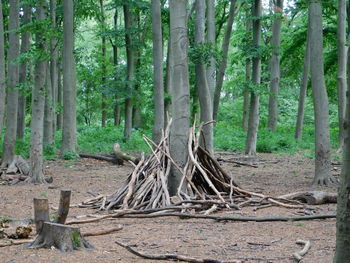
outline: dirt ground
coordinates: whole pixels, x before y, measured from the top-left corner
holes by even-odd
[[[81,225],[82,232],[105,229],[121,224],[124,229],[109,235],[86,238],[96,249],[92,251],[80,251],[64,254],[55,249],[26,250],[22,245],[0,248],[0,262],[14,262],[18,263],[35,262],[100,262],[166,262],[141,259],[115,244],[116,239],[148,254],[160,254],[173,253],[199,258],[206,258],[229,261],[241,260],[243,262],[294,262],[291,255],[302,248],[294,242],[299,239],[311,241],[311,248],[302,261],[313,263],[331,263],[335,247],[336,219],[293,222],[220,222],[202,219],[169,218],[139,219],[116,219]],[[51,206],[58,206],[60,189],[72,189],[72,203],[77,204],[93,196],[87,192],[106,194],[113,194],[124,181],[132,169],[132,165],[118,166],[105,162],[89,159],[82,159],[78,161],[66,161],[58,160],[45,162],[45,173],[54,177],[54,183],[50,185],[0,185],[0,217],[17,218],[33,218],[32,198],[47,195]],[[258,167],[238,166],[231,163],[223,163],[224,169],[234,176],[236,182],[244,189],[262,193],[273,196],[304,190],[321,190],[336,193],[336,186],[326,187],[310,187],[314,169],[312,160],[299,155],[285,155],[259,154],[255,161]],[[254,211],[254,207],[247,207],[241,210],[227,211],[223,213],[243,216],[300,215],[301,209],[289,209],[278,207],[271,207]],[[330,204],[314,207],[317,214],[335,213],[336,205]],[[79,216],[96,212],[90,209],[70,208],[69,219]],[[216,156],[225,159],[236,157],[245,162],[252,161],[237,153],[220,152]],[[333,171],[335,176],[339,175],[339,165]]]

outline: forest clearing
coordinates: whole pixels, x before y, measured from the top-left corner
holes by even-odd
[[[208,258],[226,261],[235,260],[245,262],[295,262],[291,255],[303,248],[295,243],[299,239],[311,241],[311,247],[302,262],[331,263],[335,247],[335,219],[318,220],[294,222],[220,222],[204,219],[180,219],[176,217],[162,217],[146,219],[119,218],[81,225],[82,232],[106,229],[122,224],[123,230],[108,235],[86,238],[97,249],[92,251],[79,251],[63,254],[58,250],[27,250],[22,246],[0,247],[1,262],[168,262],[143,259],[132,254],[114,242],[119,241],[147,254],[162,254],[173,253],[202,259]],[[54,178],[54,185],[29,185],[25,184],[9,186],[0,185],[0,193],[3,199],[0,205],[1,216],[11,218],[33,218],[33,197],[46,196],[51,206],[58,206],[59,191],[69,186],[72,191],[72,205],[94,197],[88,193],[101,194],[112,194],[119,188],[133,169],[132,165],[117,166],[107,162],[90,159],[81,159],[74,162],[59,160],[45,162],[46,171]],[[222,162],[224,169],[232,175],[242,188],[271,196],[277,196],[292,192],[316,190],[336,193],[336,187],[310,187],[313,175],[313,159],[305,158],[302,154],[290,155],[258,154],[254,161],[258,168]],[[240,210],[221,211],[219,215],[232,215],[260,217],[265,216],[292,216],[305,215],[309,213],[324,214],[335,213],[336,204],[325,204],[312,207],[312,210],[302,209],[293,209],[276,206],[255,210],[256,205],[245,207]],[[96,210],[84,208],[70,208],[68,221],[85,214],[96,213]],[[248,162],[241,153],[224,152],[215,156],[225,159],[234,158],[243,162]],[[339,176],[338,166],[334,166],[333,175]],[[50,210],[51,215],[56,211]]]

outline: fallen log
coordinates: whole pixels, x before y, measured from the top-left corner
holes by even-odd
[[[121,151],[120,145],[117,143],[113,145],[113,150],[116,157],[117,158],[121,159],[125,161],[130,161],[134,163],[135,164],[139,164],[137,163],[141,160],[140,159],[127,154]]]
[[[112,233],[122,230],[124,228],[120,225],[117,225],[119,226],[113,228],[102,230],[90,232],[82,233],[82,235],[83,237],[94,236],[106,235]]]
[[[258,166],[256,165],[251,164],[238,161],[231,159],[229,159],[217,158],[217,161],[223,162],[232,163],[240,165],[245,166],[256,168],[258,168]]]
[[[122,247],[126,249],[131,253],[142,258],[156,260],[168,260],[181,261],[193,263],[223,263],[227,262],[234,263],[239,263],[243,261],[231,261],[233,260],[228,261],[224,261],[212,259],[199,259],[191,257],[181,255],[173,254],[150,254],[142,253],[138,251],[130,246],[122,243],[118,241],[115,241],[115,243]]]
[[[300,192],[292,193],[280,196],[279,198],[291,200],[297,200],[310,205],[319,205],[329,203],[337,203],[337,194],[335,193],[329,193],[318,191],[308,191],[306,192]]]
[[[80,154],[78,155],[82,158],[92,158],[98,160],[110,162],[114,164],[121,165],[123,165],[124,161],[124,160],[114,156],[107,156],[99,154]]]

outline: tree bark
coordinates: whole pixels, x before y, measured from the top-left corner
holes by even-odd
[[[301,82],[299,97],[298,108],[296,127],[295,134],[295,139],[300,140],[302,139],[302,133],[304,118],[305,103],[308,83],[309,83],[310,63],[310,52],[311,54],[310,45],[310,23],[308,23],[307,38],[306,46],[305,50],[303,72]]]
[[[248,129],[249,111],[249,101],[250,97],[249,84],[251,80],[251,61],[248,57],[246,60],[245,70],[246,82],[246,87],[244,88],[243,95],[243,107],[242,126],[245,131],[249,130]]]
[[[26,59],[20,66],[19,71],[19,83],[23,86],[19,95],[18,105],[17,128],[17,138],[22,139],[24,138],[25,123],[26,107],[26,101],[27,81],[27,74],[29,70],[29,64]],[[27,52],[30,48],[30,31],[26,29],[21,35],[21,49],[20,51],[22,55]],[[27,4],[23,6],[23,25],[28,25],[31,21],[32,11],[30,5]]]
[[[101,40],[101,51],[102,57],[101,72],[102,76],[101,77],[101,87],[102,85],[101,94],[101,126],[104,127],[106,126],[107,114],[107,101],[106,103],[107,98],[106,91],[105,92],[107,70],[106,65],[107,61],[106,60],[106,36],[104,35],[105,31],[105,18],[104,5],[103,0],[99,0],[100,6],[101,18],[100,20],[102,33]]]
[[[58,61],[57,63],[58,57],[58,41],[57,39],[54,35],[50,41],[50,54],[51,52],[50,66],[51,86],[53,94],[53,124],[52,122],[53,130],[53,139],[54,139],[57,128],[57,121],[56,121],[58,117],[56,106],[58,102],[58,68],[57,70]],[[57,30],[56,13],[57,4],[56,0],[50,0],[50,10],[51,24],[51,28],[53,28],[53,30]]]
[[[0,136],[2,135],[2,131],[3,127],[5,113],[6,89],[5,62],[5,52],[4,31],[3,14],[2,9],[3,11],[2,4],[2,0],[0,3]]]
[[[154,121],[152,138],[154,142],[159,143],[162,136],[162,132],[164,128],[164,116],[165,118],[164,109],[164,92],[163,69],[163,47],[162,38],[161,15],[160,0],[152,0],[152,28],[153,50],[153,68],[154,102]]]
[[[346,98],[347,84],[347,56],[348,48],[346,45],[346,19],[347,15],[346,6],[346,0],[338,0],[338,10],[337,33],[337,38],[338,60],[338,70],[337,81],[338,103],[338,111],[339,133],[339,149],[342,150],[344,143],[344,124],[343,126],[345,115]]]
[[[121,113],[121,109],[119,101],[119,97],[117,89],[118,85],[117,69],[118,65],[118,45],[117,47],[118,36],[119,35],[115,34],[115,41],[113,45],[113,59],[115,70],[115,79],[114,77],[116,93],[117,93],[115,96],[114,115],[114,124],[115,126],[119,126],[120,124]],[[117,23],[118,21],[118,9],[116,6],[114,17],[114,29],[117,33],[118,27]]]
[[[5,167],[11,163],[13,159],[15,152],[15,145],[17,126],[18,100],[18,91],[17,86],[19,79],[19,66],[15,62],[19,54],[19,36],[17,32],[15,32],[19,27],[19,0],[10,0],[10,7],[9,24],[8,28],[9,32],[9,40],[8,63],[8,88],[7,97],[6,112],[7,116],[6,121],[6,131],[3,146],[2,167]]]
[[[310,58],[313,63],[311,63],[311,76],[313,95],[315,122],[315,175],[313,183],[316,184],[323,184],[327,185],[331,180],[331,170],[330,147],[329,122],[328,100],[324,78],[323,44],[322,19],[322,7],[321,0],[310,2],[309,10],[310,14],[310,40],[311,56]]]
[[[206,0],[207,2],[207,42],[211,44],[212,49],[215,49],[216,44],[215,31],[215,0]],[[213,100],[215,91],[216,77],[216,61],[215,57],[211,56],[209,60],[209,63],[206,70],[208,86],[209,88],[211,99],[211,106],[213,109]]]
[[[59,62],[57,64],[57,104],[59,108],[59,110],[57,116],[57,130],[61,130],[63,127],[63,114],[62,110],[63,106],[63,95],[62,76],[62,64],[63,63]]]
[[[164,129],[166,128],[170,118],[171,118],[172,114],[171,109],[172,111],[171,103],[170,94],[172,94],[172,86],[173,64],[172,60],[173,58],[171,54],[171,46],[170,48],[171,40],[171,36],[169,36],[168,43],[167,51],[166,68],[165,87],[165,104],[164,109],[165,107],[164,118]]]
[[[34,76],[34,85],[32,93],[32,112],[31,129],[30,152],[30,176],[29,183],[45,183],[43,171],[43,140],[45,97],[45,93],[46,87],[45,82],[46,78],[47,62],[45,56],[46,46],[47,44],[43,35],[45,28],[42,28],[36,32],[37,52],[41,52],[41,56],[38,57],[35,63]],[[41,0],[37,2],[36,11],[37,21],[44,21],[46,18],[46,5],[45,0]]]
[[[270,63],[271,68],[270,87],[269,105],[268,122],[268,128],[275,132],[278,120],[278,96],[280,85],[280,47],[281,41],[280,39],[282,22],[283,4],[283,0],[276,0],[276,4],[274,7],[276,17],[274,19],[272,29],[272,57]]]
[[[130,10],[128,5],[124,4],[123,6],[124,16],[125,28],[126,32],[125,37],[126,48],[127,60],[127,82],[126,87],[127,93],[126,91],[125,108],[125,118],[124,135],[125,139],[129,139],[131,135],[132,129],[133,102],[132,98],[132,94],[134,87],[135,69],[136,67],[135,62],[135,53],[133,45],[131,30],[133,26],[133,16]]]
[[[188,157],[188,146],[189,118],[189,83],[188,60],[188,43],[186,10],[188,2],[187,0],[179,0],[175,1],[170,1],[170,39],[171,57],[173,72],[171,80],[172,108],[173,119],[170,134],[170,151],[171,155],[180,168],[184,167]],[[169,192],[171,196],[177,193],[177,189],[182,177],[182,173],[172,164],[169,182]]]
[[[255,155],[256,153],[257,135],[259,123],[259,100],[260,96],[258,90],[253,90],[251,93],[248,127],[248,132],[246,140],[246,146],[245,153],[249,155]],[[261,0],[255,0],[253,6],[252,10],[253,24],[253,45],[257,51],[261,47],[261,25],[262,5]],[[261,57],[257,54],[253,59],[252,76],[252,80],[254,84],[258,86],[261,81]]]
[[[200,106],[200,122],[206,123],[212,121],[212,109],[211,96],[207,80],[205,61],[204,62],[200,57],[195,66],[196,80],[196,84],[199,98]],[[205,1],[201,0],[196,0],[195,5],[196,16],[195,23],[195,42],[198,48],[205,43],[205,14],[206,8]],[[201,144],[210,154],[214,154],[213,135],[213,122],[208,124],[204,125],[202,130],[203,132],[201,138],[200,137]]]
[[[50,64],[48,60],[47,62],[46,67],[46,72],[45,85],[46,89],[45,96],[45,101],[44,128],[44,132],[43,141],[44,145],[49,145],[53,144],[53,126],[54,118],[53,120],[54,114],[54,103],[53,92],[51,83],[51,79]]]
[[[64,0],[64,19],[63,34],[64,32],[63,41],[63,128],[62,153],[64,154],[68,151],[72,152],[76,152],[76,75],[75,60],[73,52],[74,48],[73,17],[74,17],[73,0]]]

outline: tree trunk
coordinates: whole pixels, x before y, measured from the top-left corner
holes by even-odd
[[[17,138],[22,139],[24,138],[25,122],[26,110],[26,106],[27,76],[29,65],[27,59],[20,65],[19,72],[19,82],[22,86],[21,91],[19,95],[18,105],[17,128]],[[21,35],[21,54],[27,53],[30,48],[30,31],[26,29]],[[30,5],[27,4],[23,6],[23,25],[28,25],[31,21],[32,11]]]
[[[165,129],[172,115],[171,109],[172,111],[171,103],[170,94],[172,94],[172,84],[173,66],[171,48],[170,46],[171,42],[171,36],[169,36],[168,43],[167,57],[166,64],[166,68],[165,87],[165,93],[164,120],[164,129]]]
[[[154,119],[152,139],[158,144],[160,141],[162,136],[162,132],[164,128],[164,92],[163,69],[163,50],[161,20],[161,15],[160,0],[152,0],[152,28],[153,50],[153,74],[154,96]]]
[[[105,29],[105,24],[104,5],[103,0],[100,0],[100,2],[101,20],[100,20],[102,32],[101,41],[102,62],[101,67],[101,75],[102,73],[101,82],[101,87],[102,85],[101,94],[101,126],[104,127],[106,126],[107,114],[107,102],[106,104],[107,96],[105,91],[106,87],[106,77],[107,73],[106,62],[106,37],[104,34],[106,30]]]
[[[347,92],[346,99],[346,115],[344,121],[344,134],[345,136],[343,154],[343,163],[340,181],[340,186],[338,190],[337,209],[337,221],[336,242],[336,246],[334,258],[333,263],[340,263],[347,262],[350,257],[350,249],[349,245],[350,241],[350,198],[349,200],[350,192],[350,96]],[[348,61],[350,55],[348,52]]]
[[[207,0],[207,42],[211,44],[212,49],[215,49],[216,44],[215,33],[215,0]],[[214,57],[210,57],[208,66],[207,67],[206,71],[207,77],[207,81],[210,93],[211,101],[211,106],[213,109],[213,100],[215,91],[216,77],[216,60]]]
[[[171,85],[172,103],[172,111],[173,119],[170,134],[170,151],[171,155],[179,167],[183,168],[188,158],[188,143],[189,121],[189,83],[188,60],[188,49],[187,20],[185,15],[188,2],[187,0],[169,1],[170,15],[170,37],[171,59],[173,67],[172,81]],[[169,182],[169,191],[171,195],[176,194],[180,181],[182,177],[182,173],[172,164]]]
[[[246,146],[245,153],[249,155],[255,155],[256,153],[257,135],[259,123],[259,91],[252,91],[251,93],[248,127],[248,132],[246,142]],[[255,0],[253,6],[252,10],[253,24],[253,46],[258,50],[261,45],[261,23],[262,7],[261,0]],[[259,85],[261,81],[261,59],[260,55],[256,55],[253,59],[252,80],[254,84]]]
[[[19,36],[16,31],[19,27],[19,0],[10,0],[10,4],[9,27],[8,26],[9,34],[9,40],[8,63],[8,88],[6,110],[7,117],[6,120],[6,131],[3,146],[3,155],[1,167],[5,167],[11,163],[13,159],[15,151],[15,145],[17,126],[18,100],[18,91],[17,86],[19,79],[19,66],[15,61],[19,54]]]
[[[30,178],[29,182],[34,183],[45,183],[43,171],[43,140],[45,97],[46,84],[45,82],[47,74],[46,73],[47,69],[48,69],[44,54],[46,50],[46,46],[45,39],[42,32],[44,32],[46,28],[42,28],[36,32],[37,52],[41,52],[42,55],[38,57],[35,63],[34,76],[34,85],[32,95],[32,112],[31,129],[30,152]],[[37,2],[36,10],[37,21],[44,21],[46,18],[46,5],[45,0],[41,0]]]
[[[322,19],[322,9],[321,0],[318,0],[310,3],[309,7],[310,17],[310,44],[311,56],[310,58],[313,63],[311,63],[311,76],[313,95],[315,122],[315,166],[315,175],[313,183],[316,184],[323,184],[327,185],[331,180],[331,170],[330,147],[329,122],[328,101],[324,78],[323,44]]]
[[[73,17],[74,17],[73,0],[65,0],[63,5],[64,9],[63,44],[63,115],[62,154],[64,154],[68,151],[72,152],[76,152],[76,75],[75,60],[73,52],[74,48]]]
[[[121,109],[119,101],[119,97],[117,89],[118,85],[117,71],[118,63],[118,45],[117,47],[118,36],[119,35],[115,34],[115,41],[113,47],[113,59],[115,70],[115,76],[114,80],[116,92],[117,93],[115,96],[114,115],[114,124],[115,126],[119,126],[120,124],[121,113]],[[117,24],[118,20],[118,8],[115,9],[114,22],[114,29],[117,33],[118,28]]]
[[[131,31],[133,24],[133,17],[128,5],[124,4],[123,6],[125,26],[126,33],[125,36],[126,49],[127,59],[127,79],[126,90],[127,88],[125,103],[125,118],[124,135],[125,139],[129,139],[131,135],[132,129],[132,125],[133,117],[132,119],[133,112],[133,108],[132,93],[134,88],[135,68],[135,52],[133,46],[132,36]]]
[[[51,86],[53,94],[53,104],[54,102],[53,109],[53,139],[54,139],[57,128],[57,121],[56,121],[58,117],[56,106],[58,102],[58,71],[57,67],[58,51],[58,42],[57,38],[53,36],[51,40],[50,41],[50,54],[51,52],[50,66]],[[57,4],[56,0],[50,0],[50,8],[51,24],[51,28],[53,28],[53,30],[57,30],[56,13]]]
[[[347,87],[346,77],[347,77],[346,71],[347,65],[347,56],[348,48],[346,45],[346,19],[347,15],[346,8],[346,0],[339,0],[338,3],[337,41],[338,55],[338,73],[337,80],[338,102],[338,111],[339,133],[339,147],[340,151],[343,147],[344,141],[344,124],[343,126],[345,115],[345,110],[346,102],[345,102]]]
[[[2,132],[4,120],[5,110],[6,93],[6,89],[5,62],[5,53],[4,32],[3,14],[2,9],[3,11],[2,4],[2,0],[0,3],[0,137],[2,134]]]
[[[200,122],[206,123],[212,121],[212,109],[211,96],[207,80],[205,61],[204,62],[200,57],[195,66],[196,80],[196,84],[199,98],[200,106]],[[206,10],[205,1],[201,0],[196,0],[195,5],[196,16],[195,23],[195,42],[198,48],[205,43],[205,12]],[[204,125],[202,132],[201,144],[210,154],[214,154],[213,135],[213,123]]]
[[[62,110],[63,106],[63,96],[62,77],[62,63],[60,62],[58,62],[57,67],[57,104],[59,108],[59,110],[57,116],[57,130],[61,130],[63,127],[63,114]]]
[[[251,60],[248,58],[247,57],[245,67],[246,85],[243,92],[243,109],[242,126],[245,131],[249,130],[248,129],[249,111],[249,101],[250,97],[249,84],[251,80]]]
[[[303,73],[301,81],[300,94],[299,93],[298,111],[297,118],[295,135],[295,139],[300,140],[302,139],[302,135],[304,116],[305,103],[308,83],[309,82],[310,62],[310,52],[311,54],[310,45],[310,23],[308,23],[307,38],[304,59]]]
[[[46,86],[45,99],[45,104],[44,125],[44,132],[43,141],[44,145],[51,145],[53,142],[53,124],[54,118],[53,120],[54,114],[54,108],[53,93],[51,83],[50,64],[48,60],[46,66],[47,68],[46,73],[45,88]]]
[[[278,94],[280,86],[280,46],[281,40],[280,40],[282,20],[283,6],[283,0],[277,0],[274,8],[276,17],[274,19],[272,29],[272,56],[270,64],[271,68],[270,87],[269,105],[268,122],[268,128],[275,132],[278,120]]]
[[[224,37],[222,44],[221,51],[222,49],[223,55],[222,60],[219,66],[216,77],[216,86],[214,95],[213,114],[213,119],[217,121],[217,117],[218,111],[220,98],[223,81],[227,64],[228,51],[232,30],[233,21],[235,16],[235,5],[236,1],[234,0],[230,0],[230,7],[228,19]]]

